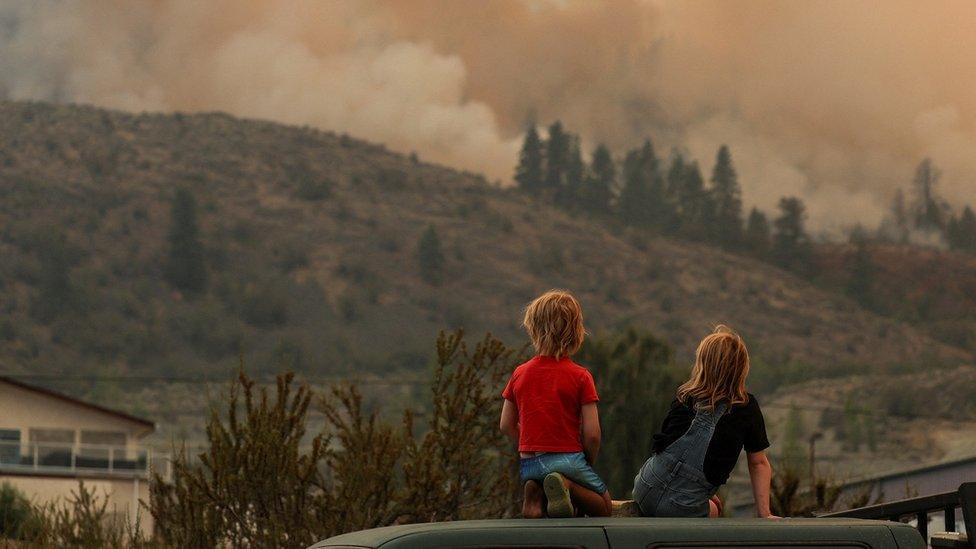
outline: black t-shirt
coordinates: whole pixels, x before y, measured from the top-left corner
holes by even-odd
[[[704,464],[704,473],[709,482],[716,486],[725,484],[736,463],[740,453],[744,449],[749,453],[758,452],[769,447],[763,416],[757,400],[752,394],[748,394],[749,399],[748,403],[733,406],[719,421],[707,451]],[[653,436],[652,452],[656,454],[664,450],[687,431],[695,415],[695,411],[691,403],[682,403],[675,399],[672,403],[671,408],[661,427],[661,432]]]

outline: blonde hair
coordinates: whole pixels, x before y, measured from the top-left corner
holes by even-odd
[[[708,409],[714,409],[715,405],[724,401],[730,406],[747,403],[749,398],[746,392],[745,382],[749,372],[750,364],[747,347],[741,337],[725,325],[719,325],[714,329],[713,333],[705,337],[697,347],[695,362],[689,379],[677,389],[678,400],[682,402],[694,401],[698,406]]]
[[[523,323],[538,354],[560,358],[567,357],[577,352],[582,345],[585,335],[581,305],[573,295],[563,290],[550,290],[534,300],[526,307]]]

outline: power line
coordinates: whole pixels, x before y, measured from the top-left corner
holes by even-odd
[[[222,384],[233,383],[237,376],[219,377],[195,376],[67,374],[35,373],[0,373],[7,377],[32,380],[102,382],[144,384],[155,383],[178,384]],[[976,417],[968,416],[963,417],[937,414],[910,414],[873,411],[847,407],[844,403],[833,400],[834,406],[811,404],[800,405],[776,403],[766,403],[761,406],[767,408],[791,409],[795,407],[800,410],[833,411],[868,417],[894,417],[902,419],[935,419],[953,421],[976,421]],[[345,376],[300,377],[295,376],[297,380],[312,384],[326,385],[347,384],[362,386],[392,386],[396,385],[425,386],[431,384],[427,377],[403,377],[369,378]],[[258,383],[273,383],[276,379],[275,375],[267,374],[263,376],[251,376]]]
[[[116,375],[54,374],[22,374],[0,373],[0,375],[12,378],[31,380],[60,381],[108,382],[125,383],[158,383],[181,384],[219,384],[232,383],[236,381],[236,377],[173,376],[147,375]],[[331,377],[312,377],[296,376],[296,380],[317,384],[327,384],[350,383],[360,385],[426,385],[430,383],[429,379],[416,377],[368,378],[346,377],[335,376]],[[275,382],[276,375],[254,376],[248,376],[258,382]]]

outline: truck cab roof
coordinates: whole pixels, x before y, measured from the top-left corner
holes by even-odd
[[[771,549],[789,547],[867,549],[924,549],[925,543],[917,531],[909,525],[891,522],[853,519],[679,519],[657,518],[580,518],[531,520],[519,519],[484,520],[415,524],[379,528],[346,534],[327,539],[313,546],[317,548],[337,547],[388,548],[441,547],[488,547],[620,549],[635,548],[697,548],[726,547]]]

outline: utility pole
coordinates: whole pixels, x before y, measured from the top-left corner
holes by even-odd
[[[809,472],[810,488],[812,495],[816,489],[816,475],[815,452],[816,441],[823,438],[823,433],[819,431],[815,431],[809,438],[809,452],[808,456],[809,464]]]

